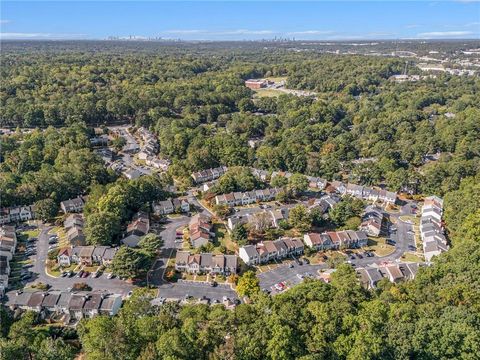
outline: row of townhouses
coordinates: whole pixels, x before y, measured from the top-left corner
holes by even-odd
[[[338,195],[334,194],[328,194],[330,195],[325,195],[323,196],[319,199],[314,199],[313,204],[309,205],[308,207],[309,211],[313,210],[314,209],[318,209],[320,210],[322,214],[324,214],[331,210],[335,205],[339,203],[341,199]]]
[[[343,230],[345,231],[317,233],[312,233],[304,234],[304,241],[307,246],[316,250],[325,250],[345,248],[358,248],[366,246],[368,242],[367,234],[363,231]]]
[[[383,212],[375,206],[371,205],[366,208],[362,217],[362,222],[359,229],[365,231],[368,235],[376,237],[380,236],[384,216]]]
[[[438,255],[443,252],[447,251],[449,248],[444,232],[442,221],[443,209],[443,199],[436,196],[430,196],[425,199],[422,209],[420,224],[420,232],[423,245],[425,260],[430,261],[433,257]]]
[[[364,200],[376,201],[380,201],[391,204],[395,204],[397,197],[397,193],[381,189],[372,188],[364,186],[347,183],[347,184],[337,181],[332,181],[330,184],[339,194],[344,195],[350,195],[358,198]]]
[[[326,180],[318,177],[306,176],[306,177],[309,182],[309,187],[322,190],[327,188],[330,183],[331,189],[342,195],[350,195],[364,200],[377,201],[382,201],[386,203],[395,204],[397,197],[397,193],[379,189],[358,185],[348,183],[348,184],[338,181],[333,181],[329,182]],[[263,181],[267,181],[276,176],[281,176],[287,178],[289,178],[294,174],[289,172],[272,172],[271,174],[267,171],[253,168],[251,170],[253,175]]]
[[[10,266],[10,262],[15,254],[17,244],[17,240],[16,231],[14,226],[5,225],[0,227],[0,298],[4,296],[9,283],[10,272],[11,270]]]
[[[204,273],[228,275],[236,273],[238,267],[236,255],[222,255],[224,254],[214,255],[210,253],[192,254],[187,251],[177,251],[176,256],[175,267],[176,271],[192,273]]]
[[[220,167],[204,170],[197,172],[193,173],[191,176],[196,184],[201,183],[208,181],[211,181],[217,179],[226,173],[228,169],[226,166],[220,166]]]
[[[141,211],[134,215],[132,221],[128,225],[125,235],[121,241],[126,245],[130,247],[136,247],[140,241],[142,237],[148,233],[150,229],[150,224],[149,215],[145,212]]]
[[[0,208],[0,225],[4,225],[9,223],[13,223],[31,220],[35,218],[34,206],[30,205],[22,206],[6,208]]]
[[[83,231],[84,227],[84,219],[83,214],[70,214],[64,222],[64,228],[67,235],[67,240],[68,238],[70,244],[74,246],[81,246],[86,244],[86,238]]]
[[[260,224],[268,223],[269,228],[278,228],[281,221],[285,221],[288,220],[289,214],[289,208],[278,208],[280,209],[268,210],[264,210],[264,211],[251,214],[240,215],[236,215],[232,216],[227,219],[227,227],[230,232],[237,226],[247,224],[254,229]]]
[[[142,127],[137,130],[137,134],[142,138],[143,144],[141,150],[138,154],[138,158],[145,161],[146,165],[165,171],[167,171],[172,162],[168,159],[161,159],[157,157],[157,155],[159,148],[159,144],[157,139],[154,134],[145,128]]]
[[[143,127],[141,127],[137,130],[136,134],[141,137],[142,141],[142,145],[141,150],[138,155],[139,159],[145,160],[149,157],[153,157],[158,153],[159,145],[157,139],[153,133]]]
[[[304,245],[300,239],[284,237],[286,238],[281,238],[274,241],[266,241],[253,245],[246,245],[239,248],[239,257],[248,265],[253,265],[265,263],[272,260],[278,260],[292,255],[297,256],[303,254],[304,250]]]
[[[197,248],[207,244],[215,235],[213,231],[213,225],[211,217],[203,213],[199,213],[194,216],[190,219],[189,226],[189,236],[192,247]]]
[[[114,294],[103,292],[73,292],[59,291],[37,292],[28,292],[17,293],[8,300],[7,305],[13,310],[18,310],[33,311],[41,313],[42,317],[51,319],[55,321],[60,321],[69,324],[70,322],[84,318],[90,318],[99,315],[104,315],[113,316],[117,314],[122,304],[122,296],[118,294]]]
[[[374,265],[363,268],[357,268],[356,271],[359,277],[361,285],[368,289],[374,289],[379,281],[385,278],[394,284],[406,280],[410,280],[414,279],[418,271],[419,267],[423,266],[426,264],[409,262],[407,263],[402,263],[380,266]]]
[[[169,199],[162,201],[156,202],[158,203],[153,204],[154,213],[157,215],[164,215],[174,213],[190,212],[190,203],[185,199],[181,199],[175,198],[173,199]]]
[[[261,190],[256,190],[245,192],[233,192],[228,194],[218,195],[215,198],[215,203],[218,205],[224,205],[233,206],[246,205],[254,203],[258,201],[268,201],[273,200],[280,190],[279,188],[269,188]]]
[[[86,196],[78,196],[78,197],[64,201],[63,200],[60,204],[61,209],[65,214],[68,213],[78,213],[82,212],[85,205],[86,200]]]
[[[94,264],[99,264],[107,266],[111,264],[115,255],[119,248],[117,248],[106,246],[75,246],[61,249],[57,256],[57,261],[60,266],[67,267],[71,265],[72,263],[90,266]]]

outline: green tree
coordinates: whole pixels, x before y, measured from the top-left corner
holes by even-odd
[[[115,255],[112,264],[112,269],[114,273],[121,277],[130,278],[135,278],[141,273],[147,270],[151,263],[150,259],[145,255],[143,251],[136,250],[126,246],[121,246]]]
[[[287,186],[288,183],[288,179],[286,177],[277,175],[271,178],[270,185],[273,187],[279,187],[279,188]]]
[[[244,224],[236,225],[232,232],[231,236],[233,241],[237,242],[239,244],[246,244],[248,237],[248,232]]]
[[[259,283],[258,279],[253,271],[247,271],[239,278],[236,289],[237,293],[241,296],[251,297],[257,294],[260,290]]]
[[[103,212],[93,213],[88,216],[87,217],[85,225],[85,233],[88,243],[92,245],[112,245],[114,242],[116,236],[119,232],[120,226],[120,220],[119,215],[105,211]]]
[[[40,200],[34,203],[36,217],[42,220],[43,221],[47,221],[53,218],[57,215],[58,211],[58,204],[52,199],[48,198],[46,199]]]
[[[362,213],[364,206],[363,201],[354,197],[346,196],[337,204],[330,210],[329,215],[330,219],[338,226],[343,226],[350,218],[357,217]]]
[[[312,224],[312,220],[310,215],[304,205],[297,205],[289,211],[289,216],[288,221],[291,226],[295,228],[301,232],[306,232],[310,230]]]
[[[288,188],[292,193],[295,198],[297,196],[308,189],[309,182],[307,178],[304,175],[300,174],[293,174],[288,180]]]
[[[163,244],[163,242],[161,238],[157,235],[152,233],[150,233],[141,238],[141,239],[138,245],[139,245],[140,249],[142,249],[148,257],[154,259],[157,253],[160,249]]]

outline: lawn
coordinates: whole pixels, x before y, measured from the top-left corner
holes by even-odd
[[[386,239],[381,237],[377,238],[373,238],[369,237],[367,247],[364,249],[366,250],[375,252],[377,256],[385,256],[389,255],[394,251],[395,247],[390,245],[387,245],[385,242]]]
[[[24,231],[23,234],[27,236],[29,238],[38,238],[39,234],[40,234],[40,230],[36,229],[32,230]]]
[[[277,83],[277,82],[286,81],[287,79],[287,77],[285,76],[279,76],[277,77],[269,77],[265,78],[266,80],[271,81]]]
[[[412,253],[406,253],[400,258],[404,261],[409,262],[422,262],[424,261],[423,257],[418,256]]]
[[[412,216],[407,216],[403,215],[405,216],[400,216],[400,220],[404,221],[405,222],[410,222],[417,226],[421,225],[420,224],[420,219],[418,217]]]
[[[222,223],[215,223],[213,228],[215,233],[215,235],[214,244],[217,246],[221,245],[225,246],[226,249],[231,252],[235,252],[237,250],[238,246],[235,242],[233,242],[224,224]]]
[[[283,92],[278,90],[272,89],[255,89],[255,95],[253,96],[261,98],[262,97],[277,97],[285,93]]]
[[[63,248],[71,246],[67,238],[67,235],[63,227],[55,226],[55,227],[51,229],[49,233],[53,234],[57,234],[59,239],[58,244],[60,248]]]

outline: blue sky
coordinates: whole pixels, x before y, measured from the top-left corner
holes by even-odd
[[[1,39],[103,39],[111,36],[126,37],[130,36],[145,37],[157,37],[190,40],[252,40],[279,37],[313,40],[342,40],[414,38],[419,39],[460,38],[480,38],[480,2],[473,0],[451,1],[235,1],[135,1],[52,1],[1,1]]]

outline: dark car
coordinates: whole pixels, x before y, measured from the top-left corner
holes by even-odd
[[[210,282],[210,286],[213,287],[215,287],[219,284],[215,281],[211,281],[213,282]]]
[[[304,258],[303,261],[305,264],[310,264],[310,261],[306,258]]]

